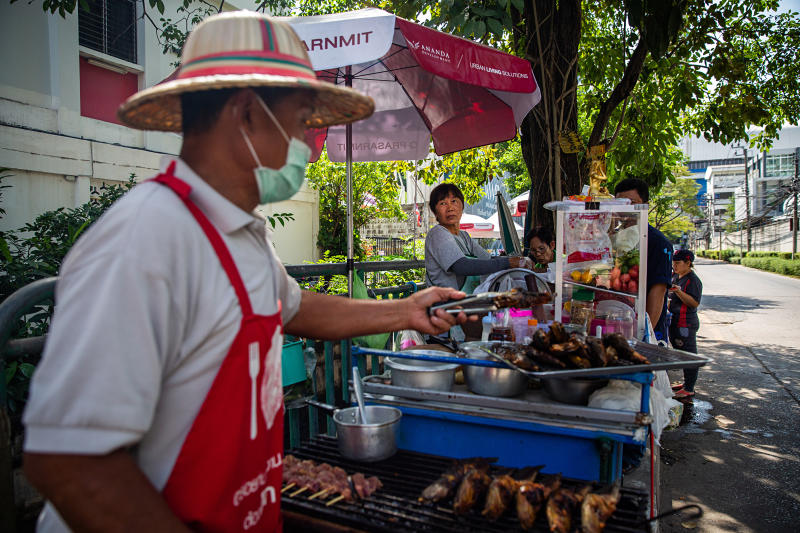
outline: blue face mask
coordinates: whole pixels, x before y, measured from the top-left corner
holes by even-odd
[[[301,187],[305,177],[305,169],[310,159],[311,151],[308,145],[296,138],[290,138],[262,99],[257,96],[259,103],[276,126],[288,144],[285,164],[279,169],[264,167],[261,163],[250,140],[242,127],[239,128],[257,165],[253,171],[259,192],[259,203],[263,204],[279,202],[291,198]]]

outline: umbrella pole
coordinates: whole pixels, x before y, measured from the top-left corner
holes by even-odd
[[[347,268],[348,290],[348,296],[352,298],[353,294],[354,256],[354,227],[352,177],[352,124],[346,124],[346,183],[347,205]],[[346,66],[345,85],[352,88],[352,81],[351,66]]]

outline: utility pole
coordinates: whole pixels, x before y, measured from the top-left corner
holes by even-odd
[[[747,244],[747,252],[751,251],[751,233],[750,218],[751,214],[750,207],[749,179],[748,158],[748,148],[743,146],[744,157],[745,179],[745,196],[746,218]]]
[[[793,231],[792,258],[796,260],[797,250],[798,218],[798,189],[800,189],[800,148],[796,148],[795,155],[795,172],[792,185],[794,209],[793,210],[793,223],[792,227]]]

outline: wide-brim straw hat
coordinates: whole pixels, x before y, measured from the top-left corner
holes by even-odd
[[[288,24],[253,11],[234,11],[213,16],[203,21],[189,34],[183,50],[180,67],[176,75],[154,86],[138,92],[121,105],[117,113],[120,120],[130,127],[146,130],[181,131],[181,104],[180,95],[187,92],[234,88],[282,87],[308,89],[313,96],[311,116],[306,125],[316,128],[353,122],[371,115],[375,109],[372,99],[352,89],[318,80],[303,44]]]

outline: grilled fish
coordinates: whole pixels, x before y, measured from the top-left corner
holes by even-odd
[[[489,487],[484,508],[481,514],[491,520],[496,520],[503,514],[511,503],[514,496],[518,489],[519,481],[514,479],[509,475],[506,474],[497,476],[493,479]]]
[[[556,533],[570,533],[572,530],[573,520],[585,496],[590,491],[590,486],[588,485],[577,491],[562,488],[554,492],[550,497],[547,502],[546,510],[550,531]]]
[[[581,505],[581,531],[584,533],[599,533],[604,529],[606,522],[615,510],[620,497],[619,486],[614,486],[611,492],[606,494],[590,493],[585,496]]]
[[[538,371],[539,369],[527,354],[527,351],[524,346],[518,345],[512,346],[499,344],[492,347],[494,352],[521,369],[529,371]]]
[[[611,333],[603,335],[603,345],[607,348],[605,349],[613,348],[617,356],[621,359],[633,362],[635,364],[650,364],[649,360],[632,348],[624,336],[618,333]]]
[[[537,329],[534,333],[532,337],[531,345],[538,350],[544,352],[548,352],[551,344],[550,339],[547,332],[542,329]]]
[[[488,464],[472,464],[466,472],[459,486],[454,500],[453,509],[456,514],[464,514],[473,508],[478,502],[491,483],[492,479],[488,474]]]
[[[463,479],[465,474],[474,464],[485,465],[487,470],[490,462],[496,461],[496,458],[474,458],[457,461],[449,468],[434,482],[424,489],[418,501],[428,503],[441,501],[447,498],[453,494]]]
[[[568,341],[570,337],[566,330],[560,322],[553,322],[550,327],[548,336],[551,344],[563,343]]]
[[[530,530],[533,526],[538,512],[547,500],[551,493],[559,488],[561,483],[561,474],[549,476],[540,483],[533,480],[535,479],[525,480],[520,482],[516,496],[516,506],[517,514],[521,527],[525,530]]]
[[[586,338],[586,342],[588,355],[593,367],[607,367],[611,360],[611,358],[607,353],[605,348],[601,340],[593,337]]]

